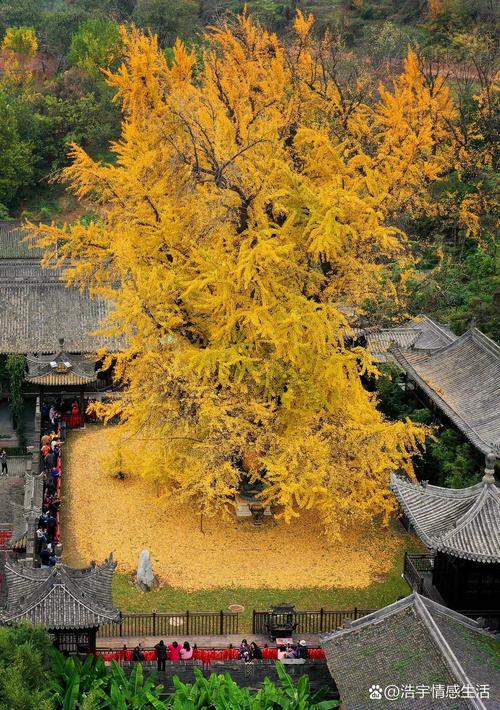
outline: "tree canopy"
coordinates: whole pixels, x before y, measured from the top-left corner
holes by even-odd
[[[121,423],[113,432],[119,451],[111,466],[132,466],[140,449],[141,473],[162,480],[167,492],[192,497],[203,512],[215,513],[238,489],[243,474],[263,484],[263,498],[287,521],[307,507],[319,510],[329,534],[335,535],[342,524],[378,515],[388,518],[394,504],[388,485],[390,471],[401,468],[412,471],[411,457],[424,439],[424,429],[407,421],[390,422],[377,410],[375,396],[363,389],[361,375],[374,369],[366,350],[346,346],[345,303],[355,307],[378,291],[388,261],[403,264],[407,256],[407,236],[396,225],[401,214],[419,214],[430,200],[428,188],[448,167],[452,158],[449,125],[456,113],[445,83],[438,75],[427,76],[418,55],[410,50],[402,73],[391,86],[374,87],[362,72],[347,86],[338,82],[336,48],[329,33],[316,42],[311,33],[313,19],[298,13],[295,25],[296,38],[288,47],[245,15],[209,30],[201,59],[178,40],[169,65],[155,38],[130,29],[125,38],[125,63],[107,78],[123,104],[122,138],[114,145],[115,165],[95,162],[77,145],[65,175],[78,197],[92,207],[98,219],[84,225],[38,228],[47,261],[68,267],[66,279],[107,297],[115,305],[108,328],[124,335],[127,349],[116,355],[116,374],[125,386],[119,400],[102,408],[105,418],[120,415]]]

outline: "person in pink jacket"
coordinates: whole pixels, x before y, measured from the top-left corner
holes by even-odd
[[[180,661],[181,659],[180,651],[180,647],[176,640],[173,643],[169,644],[168,648],[169,650],[169,660],[172,661]]]
[[[193,650],[190,645],[188,641],[185,641],[179,652],[180,654],[180,658],[183,660],[188,660],[192,659],[193,655]]]

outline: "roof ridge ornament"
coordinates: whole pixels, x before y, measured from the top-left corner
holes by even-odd
[[[485,484],[495,484],[495,468],[496,456],[494,452],[490,451],[485,457],[485,464],[484,475],[481,481]]]

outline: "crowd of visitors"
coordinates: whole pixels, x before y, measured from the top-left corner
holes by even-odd
[[[255,641],[249,643],[244,638],[239,647],[234,647],[230,644],[227,648],[198,648],[196,643],[192,645],[187,641],[180,643],[174,641],[167,645],[163,640],[156,644],[153,649],[145,649],[141,643],[135,646],[133,650],[124,645],[122,650],[113,650],[99,652],[106,662],[116,661],[121,662],[151,662],[156,661],[158,670],[164,670],[166,662],[175,662],[191,660],[200,662],[207,666],[216,661],[229,661],[240,660],[246,663],[263,660],[268,661],[281,660],[287,662],[311,660],[325,660],[323,648],[308,648],[304,639],[297,644],[292,643],[269,646],[265,644],[261,649]]]
[[[41,408],[41,416],[42,434],[40,442],[41,468],[44,475],[44,485],[42,509],[42,513],[39,519],[36,534],[37,551],[42,567],[49,567],[55,565],[57,561],[57,547],[60,541],[59,526],[59,514],[61,502],[60,494],[62,470],[61,452],[65,437],[65,423],[60,414],[60,407],[43,402]],[[79,404],[75,401],[72,405],[72,409],[79,413]]]
[[[194,650],[188,641],[185,641],[182,646],[176,641],[174,641],[167,646],[162,639],[155,647],[157,664],[158,670],[165,670],[165,663],[167,659],[171,661],[191,660],[193,657]],[[139,646],[134,649],[134,660],[144,660],[144,655],[142,651],[140,643]],[[140,658],[135,656],[142,656]]]
[[[192,647],[188,641],[181,643],[174,641],[167,645],[162,639],[154,647],[153,651],[145,650],[141,642],[135,646],[133,651],[129,651],[125,645],[121,651],[103,655],[110,655],[118,657],[108,660],[126,660],[138,662],[156,660],[158,670],[165,670],[166,660],[175,662],[191,660],[200,660],[204,662],[210,662],[214,660],[241,660],[247,663],[257,660],[284,660],[316,658],[316,654],[309,650],[304,639],[297,644],[290,643],[271,648],[266,645],[263,649],[254,641],[248,643],[247,639],[243,639],[238,649],[231,646],[227,649],[210,651],[198,649],[195,643]]]
[[[246,661],[244,662],[249,662],[253,660],[260,660],[263,658],[262,651],[254,640],[249,645],[246,639],[243,639],[240,646],[239,650],[240,654],[240,659]]]
[[[303,659],[305,660],[309,658],[309,653],[306,642],[305,640],[300,640],[297,645],[289,643],[285,645],[281,644],[278,648],[278,655],[277,653],[278,660],[293,659]]]

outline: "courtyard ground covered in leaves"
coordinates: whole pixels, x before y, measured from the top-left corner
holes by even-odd
[[[404,551],[415,549],[416,541],[395,522],[387,528],[372,526],[345,531],[341,540],[329,541],[323,533],[318,516],[311,511],[289,524],[269,520],[259,529],[249,521],[236,521],[235,515],[204,517],[202,531],[199,516],[184,502],[162,496],[161,490],[152,480],[140,477],[141,451],[137,451],[137,474],[121,480],[104,472],[100,463],[107,449],[106,431],[100,425],[88,425],[86,429],[71,433],[65,446],[62,517],[65,563],[76,566],[85,565],[91,560],[101,561],[112,551],[118,563],[115,585],[115,603],[124,611],[148,611],[213,610],[239,604],[245,607],[242,622],[246,628],[253,608],[263,609],[286,599],[301,609],[362,607],[378,608],[409,592],[401,576]],[[154,573],[159,577],[160,589],[146,594],[139,591],[130,581],[143,548],[151,551]]]

